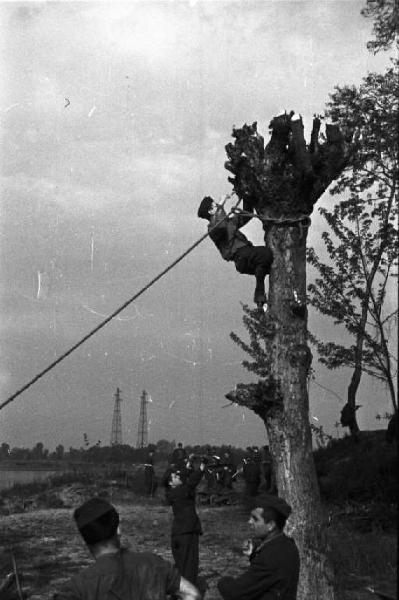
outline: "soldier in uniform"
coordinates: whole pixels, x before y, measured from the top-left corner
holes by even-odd
[[[74,511],[74,520],[95,562],[71,578],[54,596],[54,600],[107,600],[111,598],[127,600],[147,600],[151,598],[166,600],[167,595],[177,595],[185,600],[199,600],[200,596],[198,590],[182,576],[174,566],[157,555],[149,552],[138,553],[123,549],[120,543],[119,514],[113,506],[103,499],[96,497],[87,501]]]
[[[177,448],[174,449],[172,455],[171,459],[171,463],[178,469],[182,469],[185,468],[187,457],[187,453],[183,446],[181,442],[179,442]]]
[[[193,470],[192,463],[188,462],[184,474],[177,470],[172,470],[165,483],[165,491],[166,501],[171,505],[173,512],[171,543],[172,554],[176,565],[183,577],[195,585],[197,581],[199,566],[199,537],[202,533],[201,524],[196,509],[196,488],[202,478],[205,468],[205,463],[201,462],[198,470]]]
[[[273,256],[271,248],[263,246],[254,246],[240,230],[252,217],[252,215],[235,214],[231,217],[227,215],[223,207],[228,196],[225,196],[221,204],[217,204],[212,197],[206,196],[201,202],[197,213],[199,217],[209,221],[208,229],[210,237],[218,249],[224,260],[234,262],[237,271],[242,274],[254,275],[256,280],[254,300],[258,307],[262,309],[266,302],[265,287],[265,278],[270,272]],[[244,203],[245,212],[252,213],[252,209]]]
[[[272,459],[268,445],[263,446],[262,467],[262,472],[264,480],[264,483],[262,483],[261,488],[264,492],[271,493],[275,493],[276,491],[275,478],[273,472]]]
[[[154,452],[150,450],[147,457],[146,462],[144,466],[144,473],[145,493],[150,496],[153,497],[156,491],[157,483],[154,468]]]
[[[233,489],[233,476],[236,470],[233,461],[232,457],[230,452],[226,451],[223,455],[223,486],[229,489]]]
[[[246,496],[250,497],[254,497],[258,493],[258,489],[260,484],[261,476],[260,465],[259,461],[255,459],[253,451],[247,455],[247,457],[243,459],[243,475],[245,483],[245,492]]]

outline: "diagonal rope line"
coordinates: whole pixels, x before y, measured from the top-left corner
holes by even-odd
[[[305,214],[301,214],[296,217],[279,218],[269,217],[262,216],[255,213],[248,212],[244,210],[240,209],[235,210],[233,208],[234,213],[239,215],[255,217],[263,222],[270,222],[278,224],[291,223],[296,223],[302,221],[306,221],[306,220],[310,221],[310,216]]]
[[[0,404],[0,410],[2,409],[29,388],[73,352],[114,318],[172,269],[200,244],[203,240],[207,238],[213,229],[230,216],[238,205],[240,201],[240,198],[236,204],[225,217],[212,227],[176,259],[155,277],[151,280],[132,297],[123,304],[75,344],[54,361],[8,398],[4,402]]]

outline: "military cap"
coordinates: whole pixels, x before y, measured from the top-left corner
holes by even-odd
[[[286,518],[291,514],[292,510],[291,506],[284,500],[280,497],[269,494],[262,494],[252,499],[252,509],[259,508],[271,508]]]
[[[209,219],[209,211],[211,208],[214,201],[212,197],[208,196],[206,196],[202,200],[198,210],[198,217],[205,219]]]
[[[88,500],[75,510],[74,514],[74,518],[76,522],[78,529],[81,529],[88,524],[91,523],[103,515],[111,511],[115,511],[114,507],[108,502],[101,498],[95,497]]]

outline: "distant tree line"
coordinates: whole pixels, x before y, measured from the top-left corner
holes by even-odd
[[[77,448],[70,447],[68,452],[61,443],[51,453],[40,441],[31,448],[10,447],[8,443],[2,443],[0,447],[0,461],[53,461],[76,462],[107,463],[133,463],[138,464],[145,463],[150,451],[154,452],[155,461],[168,461],[176,445],[174,441],[162,439],[155,444],[150,444],[144,448],[135,448],[127,444],[108,446],[102,446],[100,440],[91,447],[85,434],[83,447]],[[231,445],[213,446],[209,444],[184,446],[187,454],[194,454],[198,457],[202,456],[217,455],[221,457],[227,452],[237,465],[246,453],[244,449],[232,447]]]

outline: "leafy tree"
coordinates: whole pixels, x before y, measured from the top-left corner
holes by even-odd
[[[312,247],[307,252],[308,262],[319,272],[315,282],[308,286],[310,303],[323,314],[333,319],[335,324],[344,326],[353,341],[347,344],[321,341],[312,336],[320,356],[320,362],[330,368],[349,367],[353,371],[347,394],[347,402],[341,414],[341,425],[349,427],[352,435],[360,431],[356,419],[356,397],[363,371],[387,384],[394,411],[398,411],[394,381],[397,364],[392,337],[393,324],[397,321],[397,310],[390,312],[385,309],[390,280],[396,275],[398,234],[396,225],[398,210],[396,199],[398,180],[398,91],[396,70],[392,67],[384,74],[369,73],[359,88],[353,86],[337,87],[327,106],[327,115],[343,127],[355,126],[359,133],[356,150],[351,169],[342,174],[331,193],[346,196],[331,210],[319,209],[329,227],[322,235],[329,258],[328,262],[323,262]]]
[[[18,460],[22,461],[29,460],[31,457],[31,452],[29,449],[25,448],[20,448],[14,447],[13,449],[12,447],[9,457],[13,460]]]
[[[373,34],[376,40],[368,41],[367,48],[376,53],[380,50],[385,50],[389,49],[397,37],[399,26],[399,12],[397,0],[367,0],[366,6],[360,13],[366,17],[374,18]]]
[[[327,434],[324,430],[322,426],[318,426],[311,423],[310,426],[311,430],[314,435],[314,436],[316,443],[318,449],[326,447],[332,440],[333,439],[331,435]]]
[[[64,458],[65,450],[63,445],[62,444],[58,444],[55,450],[56,457],[58,460],[62,460]]]
[[[0,452],[0,459],[5,459],[9,458],[10,451],[10,447],[8,443],[3,442],[1,445]]]
[[[270,123],[271,138],[267,145],[257,131],[256,123],[233,130],[234,143],[226,145],[228,160],[225,166],[235,176],[229,178],[238,197],[243,200],[245,210],[254,210],[261,220],[265,234],[265,241],[273,251],[274,258],[269,279],[268,309],[265,314],[245,308],[244,320],[249,332],[251,342],[245,343],[232,333],[233,338],[251,357],[253,361],[242,363],[260,378],[256,384],[239,384],[227,396],[232,401],[250,408],[264,420],[267,431],[279,493],[294,507],[290,526],[300,549],[302,566],[299,598],[333,598],[332,578],[326,557],[326,543],[319,492],[313,460],[307,388],[307,382],[312,356],[307,344],[306,275],[306,242],[311,213],[315,204],[333,180],[337,179],[352,159],[352,126],[345,130],[334,124],[326,124],[325,133],[321,134],[321,120],[315,116],[309,145],[305,142],[302,119],[291,112],[278,115]]]
[[[39,460],[43,458],[44,454],[44,446],[42,442],[37,442],[34,448],[32,449],[31,454],[32,459],[34,459]]]
[[[162,439],[157,442],[156,447],[156,451],[166,457],[168,457],[173,451],[176,445],[174,441],[171,442],[165,439]]]

